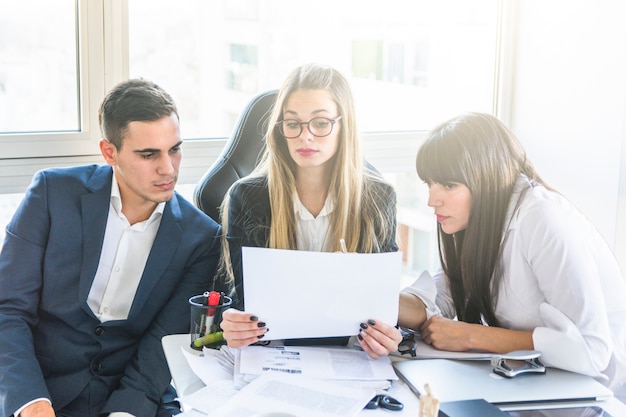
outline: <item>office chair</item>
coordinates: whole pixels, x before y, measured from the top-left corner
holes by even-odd
[[[252,99],[240,115],[233,131],[220,155],[195,186],[194,193],[195,205],[220,224],[220,206],[225,195],[231,185],[236,181],[252,172],[258,162],[261,152],[265,145],[264,136],[267,130],[268,117],[277,95],[278,90],[270,90],[259,94]]]

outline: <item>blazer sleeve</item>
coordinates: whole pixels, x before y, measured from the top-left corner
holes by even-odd
[[[36,324],[42,283],[42,268],[48,231],[50,226],[47,211],[47,192],[45,176],[40,173],[35,176],[25,196],[6,229],[6,234],[0,257],[0,395],[0,414],[8,416],[27,403],[37,398],[50,398],[35,352],[31,328]]]

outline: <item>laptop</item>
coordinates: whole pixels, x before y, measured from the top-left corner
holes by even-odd
[[[418,397],[425,390],[424,385],[428,384],[432,394],[441,402],[482,399],[497,405],[556,402],[589,401],[601,401],[613,397],[612,391],[591,377],[554,368],[546,368],[546,374],[522,374],[510,379],[493,373],[490,361],[478,360],[418,359],[412,360],[393,361],[393,365],[398,375]]]

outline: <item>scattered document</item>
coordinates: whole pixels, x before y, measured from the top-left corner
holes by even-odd
[[[232,380],[232,368],[230,369],[222,363],[219,359],[225,355],[219,350],[211,350],[207,349],[201,356],[196,354],[188,353],[185,349],[181,349],[185,357],[188,364],[193,371],[202,381],[206,385],[217,380]]]
[[[242,247],[242,256],[246,312],[255,313],[270,329],[263,340],[346,336],[358,334],[360,323],[372,318],[390,324],[397,323],[402,265],[400,252],[366,254],[354,253],[333,253]]]
[[[375,360],[368,357],[366,353],[360,350],[348,348],[281,346],[271,347],[249,346],[241,349],[239,372],[245,374],[260,375],[268,371],[272,371],[286,374],[303,376],[308,378],[334,380],[373,381],[398,380],[389,357],[385,356]]]
[[[246,386],[220,406],[211,410],[208,414],[209,417],[218,416],[256,417],[275,412],[284,417],[346,417],[355,416],[360,413],[368,402],[375,394],[375,390],[349,387],[326,382],[323,383],[296,375],[286,375],[273,372],[266,372]]]

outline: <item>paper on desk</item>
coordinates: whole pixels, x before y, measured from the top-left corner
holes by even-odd
[[[270,329],[263,340],[345,336],[358,334],[360,323],[372,318],[393,325],[397,322],[402,263],[400,252],[366,254],[354,253],[334,253],[242,247],[242,258],[244,281],[245,310],[258,316]]]
[[[232,381],[232,370],[230,373],[216,358],[221,355],[220,350],[213,350],[214,353],[206,352],[201,356],[187,352],[184,348],[182,350],[187,362],[192,370],[206,386],[217,380],[227,380]]]
[[[241,349],[239,361],[239,372],[245,374],[260,375],[268,371],[279,372],[292,375],[299,375],[309,378],[334,380],[375,381],[396,380],[398,378],[391,364],[389,357],[385,356],[374,360],[368,357],[366,353],[360,350],[344,348],[282,346],[269,347],[255,346],[249,346]]]
[[[265,415],[265,413],[280,412],[280,416],[315,417],[344,417],[355,416],[361,412],[366,404],[375,394],[375,390],[348,387],[343,385],[317,381],[295,375],[286,375],[273,372],[266,372],[243,388],[235,395],[231,397],[221,406],[212,410],[208,417],[226,416],[249,417]]]

